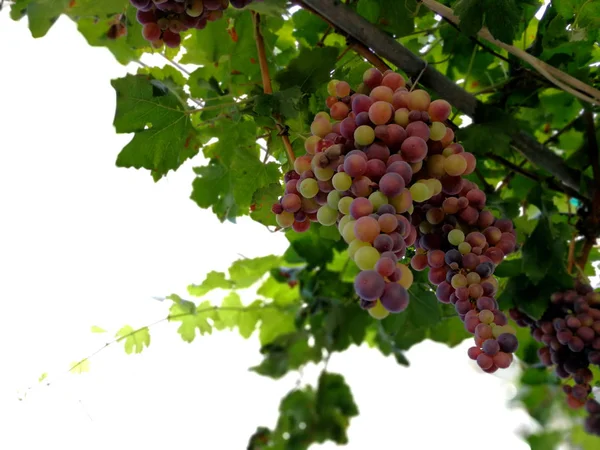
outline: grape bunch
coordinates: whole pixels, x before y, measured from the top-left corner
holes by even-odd
[[[408,289],[413,281],[413,274],[407,265],[401,263],[409,246],[417,250],[410,264],[415,271],[429,268],[429,280],[437,286],[437,296],[440,301],[454,304],[467,329],[475,334],[476,345],[468,352],[487,373],[508,366],[517,347],[514,329],[508,325],[493,296],[498,286],[493,274],[495,267],[516,248],[516,235],[511,221],[496,218],[485,209],[486,195],[474,184],[463,177],[475,171],[475,157],[454,140],[454,132],[446,123],[453,108],[443,99],[433,100],[423,89],[408,90],[403,76],[392,71],[381,72],[373,67],[364,73],[362,84],[354,91],[346,81],[329,81],[327,104],[330,111],[317,113],[311,125],[311,136],[305,140],[306,154],[297,158],[292,171],[285,174],[285,193],[272,208],[279,226],[301,232],[309,230],[311,222],[336,227],[348,246],[348,252],[361,271],[355,279],[355,290],[359,297],[361,306],[377,319],[405,310],[409,302]]]
[[[600,435],[600,404],[593,398],[591,385],[593,378],[592,371],[588,368],[590,364],[600,366],[600,293],[594,291],[590,285],[577,281],[574,289],[553,294],[550,305],[539,320],[534,320],[516,308],[510,311],[511,316],[519,326],[530,328],[533,338],[544,345],[538,352],[539,359],[545,366],[554,367],[555,373],[562,379],[573,379],[575,385],[564,385],[563,389],[567,396],[567,404],[574,409],[585,407],[589,415],[585,422],[586,429],[590,434]]]
[[[136,14],[137,21],[143,26],[142,33],[145,39],[149,41],[154,48],[160,48],[163,44],[174,49],[182,43],[180,33],[192,29],[204,29],[209,21],[215,21],[221,18],[225,9],[231,4],[235,8],[242,8],[250,4],[253,0],[130,0],[131,4],[138,10]]]
[[[506,316],[499,310],[495,295],[498,285],[493,275],[495,268],[507,255],[516,249],[516,237],[512,222],[505,219],[496,219],[489,211],[485,210],[486,196],[475,184],[454,174],[469,174],[474,168],[473,157],[458,144],[454,143],[445,148],[442,153],[429,156],[426,164],[425,175],[439,177],[423,181],[433,184],[437,194],[420,203],[416,203],[411,221],[418,228],[418,238],[415,244],[416,252],[411,261],[411,267],[418,272],[429,267],[428,278],[431,283],[437,286],[436,295],[440,302],[453,304],[467,331],[475,335],[475,345],[468,350],[468,355],[486,372],[493,373],[499,368],[507,368],[512,362],[512,354],[517,348],[516,330],[508,324]]]

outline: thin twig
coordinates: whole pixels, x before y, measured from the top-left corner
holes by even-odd
[[[531,179],[539,183],[546,182],[549,188],[577,198],[581,198],[581,195],[576,191],[565,185],[557,183],[553,178],[544,178],[523,168],[523,163],[520,165],[515,164],[500,156],[490,153],[485,153],[486,157],[495,161],[510,169],[514,172]]]
[[[263,83],[263,93],[271,95],[273,91],[265,49],[264,39],[260,27],[260,16],[257,12],[253,11],[252,14],[254,25],[254,31],[256,42],[262,81]],[[292,164],[295,160],[295,154],[285,127],[283,126],[281,117],[278,113],[273,116],[276,120],[278,129],[288,157],[288,159]]]
[[[568,274],[571,274],[574,265],[575,255],[575,243],[576,233],[573,233],[569,247],[568,257],[568,261],[567,270]]]
[[[481,172],[477,167],[474,171],[475,174],[479,179],[484,188],[483,191],[487,194],[493,193],[494,192],[494,188],[487,182],[485,178]]]
[[[163,52],[159,53],[166,61],[179,70],[188,76],[192,75],[191,74],[190,72],[185,69],[182,65],[175,61],[169,58],[163,53],[161,53]]]
[[[543,145],[546,145],[550,143],[557,142],[560,136],[564,133],[572,128],[581,117],[582,116],[577,116],[568,123],[561,129],[559,131],[552,135],[543,142]]]
[[[324,42],[327,37],[334,29],[334,27],[330,24],[326,30],[321,38],[317,43],[316,46],[319,47],[323,47],[324,43]]]
[[[165,322],[172,321],[193,315],[197,315],[210,312],[227,311],[238,311],[243,313],[253,311],[257,311],[269,309],[277,309],[282,311],[291,310],[290,306],[284,307],[273,304],[265,304],[263,305],[235,307],[217,306],[213,306],[199,309],[195,308],[188,312],[171,315],[164,317],[144,326],[138,328],[124,335],[113,339],[91,353],[87,356],[71,366],[65,373],[65,375],[71,373],[80,366],[100,353],[107,348],[112,346],[117,343],[127,339],[143,331]],[[26,391],[31,391],[33,387],[29,387]],[[46,385],[51,385],[45,379]]]

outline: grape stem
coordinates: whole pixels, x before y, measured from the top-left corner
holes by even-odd
[[[265,49],[265,42],[260,27],[261,18],[257,12],[253,11],[252,12],[254,27],[254,32],[255,36],[263,86],[263,92],[269,95],[273,94],[273,90],[269,71],[268,62]],[[282,117],[278,114],[274,114],[274,118],[276,119],[276,123],[290,163],[295,162],[295,155],[286,129],[282,124]]]

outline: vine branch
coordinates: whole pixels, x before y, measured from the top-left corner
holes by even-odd
[[[252,12],[254,27],[254,33],[255,37],[263,87],[263,92],[266,94],[273,94],[273,90],[269,72],[268,61],[266,55],[264,39],[260,28],[261,18],[257,12],[253,11]],[[282,123],[282,117],[278,114],[274,114],[278,129],[289,160],[292,164],[295,160],[295,156],[294,151],[288,136],[286,127]]]
[[[495,39],[487,28],[483,27],[477,34],[482,38],[491,43],[503,49],[529,64],[549,81],[557,87],[586,102],[596,105],[600,105],[600,91],[590,86],[554,67],[542,61],[523,50]],[[454,14],[452,9],[434,0],[420,0],[424,5],[432,11],[438,14],[456,25],[460,25],[459,19]]]

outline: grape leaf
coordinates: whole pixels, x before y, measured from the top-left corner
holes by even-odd
[[[230,280],[227,280],[225,273],[221,272],[212,271],[207,274],[207,276],[204,281],[199,285],[193,285],[188,286],[188,290],[189,294],[198,297],[202,297],[207,293],[214,289],[230,289],[234,287],[234,283]]]
[[[506,43],[512,43],[517,31],[520,20],[520,10],[515,0],[459,0],[454,7],[454,13],[460,18],[460,27],[462,31],[469,35],[476,35],[483,26],[486,25],[494,37]]]
[[[18,20],[27,15],[29,24],[29,28],[33,38],[39,38],[45,36],[48,31],[56,21],[61,14],[65,12],[69,4],[70,0],[17,0],[11,6],[11,18]]]
[[[297,57],[291,61],[285,69],[279,72],[275,77],[280,86],[280,90],[284,90],[299,87],[305,93],[312,93],[323,86],[329,79],[329,75],[335,66],[336,58],[338,54],[338,49],[331,47],[312,48],[302,47]]]
[[[193,190],[191,197],[202,209],[211,207],[221,221],[227,220],[234,221],[236,217],[249,214],[254,194],[257,190],[279,181],[280,175],[277,163],[269,163],[265,164],[261,161],[258,147],[256,143],[257,128],[254,122],[245,119],[232,128],[228,122],[219,123],[214,130],[219,137],[219,141],[204,148],[205,155],[211,158],[209,165],[193,168],[198,177],[193,181]]]
[[[462,31],[469,35],[476,35],[483,26],[484,22],[484,16],[485,12],[481,0],[459,0],[453,7],[455,15],[460,19],[460,27]]]
[[[414,17],[417,7],[417,1],[413,0],[406,0],[399,2],[395,0],[359,0],[357,7],[357,12],[368,20],[384,30],[394,34],[397,37],[405,36],[413,31],[415,26]]]
[[[326,22],[325,22],[315,15],[305,10],[301,9],[293,14],[292,18],[294,22],[294,29],[293,36],[299,40],[304,40],[304,42],[310,46],[314,46],[320,39],[320,35],[326,31],[328,27]]]
[[[135,133],[133,138],[125,147],[117,157],[117,166],[126,167],[145,168],[152,171],[153,179],[158,180],[170,170],[176,170],[184,161],[197,153],[197,133],[191,123],[187,109],[184,103],[160,81],[144,75],[128,75],[123,78],[113,80],[112,84],[117,93],[117,104],[114,125],[118,133]]]
[[[69,8],[69,15],[77,17],[78,16],[104,16],[124,12],[128,7],[130,3],[126,0],[104,0],[100,1],[96,0],[75,0]]]
[[[70,367],[70,373],[79,375],[80,374],[86,373],[90,371],[90,362],[88,358],[87,358],[80,361],[72,363]],[[40,382],[47,377],[40,377]]]
[[[124,346],[126,354],[137,353],[141,353],[145,347],[150,346],[150,338],[149,329],[145,327],[134,330],[131,326],[127,325],[119,330],[116,334],[117,341],[124,341]]]

